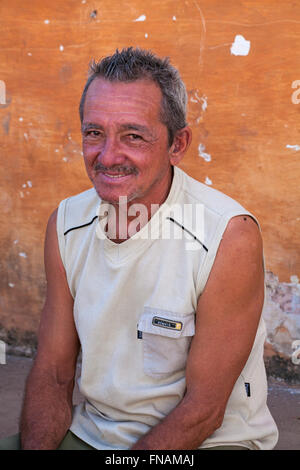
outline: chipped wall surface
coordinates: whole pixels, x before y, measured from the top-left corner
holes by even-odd
[[[265,345],[265,359],[268,366],[268,372],[272,375],[285,379],[289,381],[299,383],[300,381],[300,284],[297,276],[291,276],[291,282],[286,282],[280,283],[277,276],[270,272],[266,272],[266,301],[263,315],[266,326],[267,335]]]
[[[250,0],[241,2],[216,0],[153,0],[147,1],[70,0],[49,2],[12,0],[0,3],[0,134],[1,168],[0,259],[1,267],[0,290],[0,324],[1,338],[20,346],[35,344],[35,336],[45,292],[45,281],[43,267],[43,240],[48,217],[62,199],[90,187],[82,159],[78,103],[86,78],[89,61],[111,53],[117,48],[131,45],[149,48],[161,55],[168,55],[179,69],[187,87],[189,102],[188,119],[193,131],[193,143],[181,166],[188,173],[200,181],[224,192],[236,199],[257,216],[262,228],[267,270],[277,275],[269,278],[270,307],[267,314],[270,350],[290,356],[289,342],[299,334],[299,307],[298,284],[290,281],[300,274],[299,204],[300,200],[299,170],[300,148],[299,122],[300,104],[299,56],[300,52],[300,4],[289,0],[270,1]]]

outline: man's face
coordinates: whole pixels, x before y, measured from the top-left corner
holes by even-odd
[[[83,152],[87,173],[100,197],[111,203],[118,203],[120,196],[126,196],[128,201],[142,203],[148,206],[153,203],[161,203],[166,197],[170,187],[172,174],[169,153],[167,127],[159,120],[162,95],[160,89],[154,82],[147,80],[139,80],[131,83],[111,82],[101,79],[94,79],[88,89],[85,102],[82,126]]]

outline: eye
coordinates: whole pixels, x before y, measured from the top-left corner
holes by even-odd
[[[103,133],[102,134],[101,130],[91,129],[90,130],[86,130],[84,133],[84,137],[86,140],[87,141],[98,141],[102,139]]]
[[[142,140],[143,140],[142,136],[137,134],[131,133],[132,134],[128,134],[129,139],[133,141]]]
[[[87,131],[87,132],[86,134],[94,137],[98,137],[100,135],[100,131],[94,130],[90,130],[92,131]]]

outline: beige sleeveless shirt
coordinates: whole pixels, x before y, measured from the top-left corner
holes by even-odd
[[[71,293],[74,299],[74,316],[82,350],[82,363],[79,388],[85,400],[74,409],[71,431],[96,449],[129,449],[138,439],[167,415],[181,400],[185,391],[185,365],[191,340],[195,331],[195,316],[198,299],[204,289],[224,231],[230,219],[237,215],[249,213],[235,201],[222,193],[194,180],[175,166],[171,189],[165,202],[140,232],[119,245],[106,238],[97,216],[101,202],[95,190],[91,189],[61,202],[58,211],[57,228],[60,251]],[[278,436],[277,427],[266,405],[267,385],[263,356],[265,325],[261,318],[252,351],[244,368],[236,382],[228,402],[222,426],[203,442],[201,448],[229,444],[240,444],[252,449],[270,449],[275,446]]]

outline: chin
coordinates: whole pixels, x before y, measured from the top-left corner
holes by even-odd
[[[102,190],[95,187],[97,193],[101,200],[114,205],[120,205],[120,198],[126,198],[126,202],[130,202],[134,200],[137,196],[134,194],[126,194],[126,192],[120,193],[114,193],[107,191]]]

